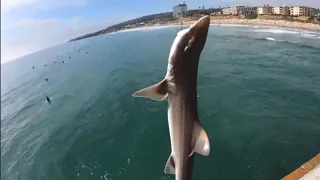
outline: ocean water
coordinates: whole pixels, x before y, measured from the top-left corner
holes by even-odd
[[[134,98],[130,95],[135,91],[160,81],[166,73],[167,59],[171,45],[180,27],[159,27],[108,34],[64,44],[29,55],[14,61],[1,65],[1,180],[101,180],[135,180],[150,179],[156,180],[174,179],[173,175],[165,175],[163,170],[170,153],[170,144],[167,120],[167,101],[159,102],[141,98]],[[196,154],[193,179],[238,179],[242,180],[257,179],[280,179],[320,152],[320,34],[315,32],[306,32],[280,29],[269,27],[249,26],[213,25],[210,29],[205,47],[200,58],[198,81],[198,101],[199,117],[210,138],[211,153],[207,158]],[[46,96],[51,98],[52,104],[46,103]]]

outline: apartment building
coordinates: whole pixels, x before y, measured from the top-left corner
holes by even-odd
[[[250,7],[246,6],[242,6],[240,7],[239,8],[239,13],[242,14],[256,14],[257,12],[257,7]]]
[[[282,6],[274,7],[272,9],[272,14],[286,15],[290,15],[290,7],[288,6],[284,6],[286,5]]]
[[[227,15],[232,14],[231,8],[230,7],[228,8],[223,8],[222,10],[222,14]]]
[[[313,16],[320,16],[320,9],[313,8]]]
[[[272,9],[274,8],[268,5],[264,5],[263,7],[258,7],[257,10],[257,14],[272,14]]]
[[[295,16],[311,16],[315,15],[317,11],[316,10],[316,9],[310,7],[302,6],[293,6],[295,7],[291,7],[290,10],[290,15]]]
[[[242,6],[233,6],[235,7],[231,7],[222,9],[223,14],[231,14],[235,15],[244,14],[249,14],[253,13],[255,14],[257,13],[257,9],[256,7]]]

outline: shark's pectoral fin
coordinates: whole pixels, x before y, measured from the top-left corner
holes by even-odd
[[[166,79],[165,79],[160,82],[156,84],[140,90],[134,93],[132,96],[137,97],[144,97],[159,101],[161,101],[165,99],[167,97],[168,93],[168,85]]]
[[[175,174],[175,165],[174,160],[172,155],[170,155],[167,161],[164,171],[166,174]]]
[[[191,147],[191,153],[188,155],[190,156],[195,152],[200,154],[204,156],[208,156],[210,153],[210,146],[209,139],[206,132],[198,121],[195,121],[193,132],[193,135]]]

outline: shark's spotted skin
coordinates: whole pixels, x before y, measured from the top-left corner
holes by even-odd
[[[191,26],[190,28],[180,31],[174,41],[171,48],[168,61],[167,73],[164,79],[159,83],[141,90],[134,93],[133,96],[151,98],[151,99],[161,101],[168,97],[168,120],[171,144],[171,154],[169,157],[164,170],[166,174],[175,174],[177,180],[183,180],[188,179],[187,166],[189,157],[195,152],[205,156],[210,155],[210,143],[206,132],[201,125],[198,119],[197,102],[197,75],[199,58],[205,44],[210,22],[210,16],[204,16]]]

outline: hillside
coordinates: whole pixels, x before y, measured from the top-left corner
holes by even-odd
[[[111,26],[99,31],[81,36],[70,40],[69,42],[78,40],[94,36],[102,34],[114,32],[130,27],[134,26],[135,27],[143,26],[145,23],[160,24],[170,21],[174,20],[173,13],[171,12],[165,12],[167,13],[162,13],[149,15],[140,17],[135,19],[130,20],[117,24]]]

